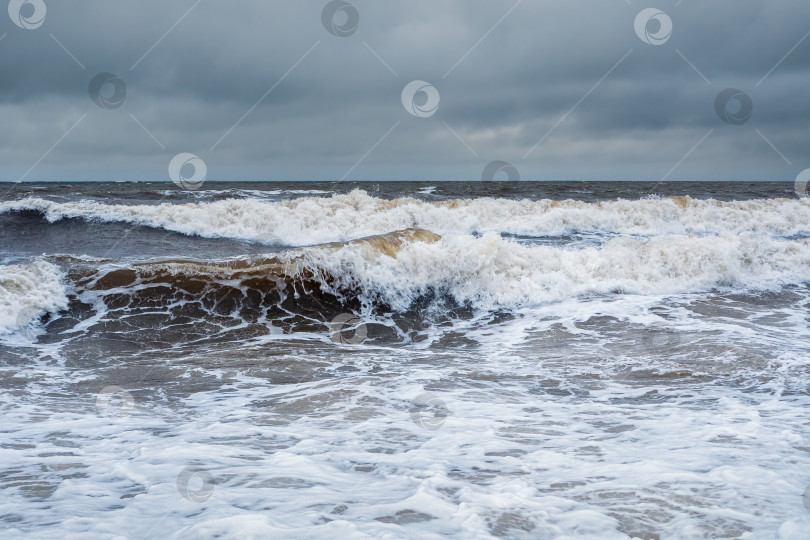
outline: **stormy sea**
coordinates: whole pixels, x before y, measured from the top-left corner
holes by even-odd
[[[786,183],[490,182],[287,183],[209,182],[196,191],[179,190],[171,183],[29,183],[0,185],[0,525],[2,537],[67,538],[633,538],[809,538],[810,518],[810,202]]]

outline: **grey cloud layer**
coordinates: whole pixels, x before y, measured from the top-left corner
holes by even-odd
[[[664,1],[654,4],[613,0],[549,1],[525,0],[492,31],[493,25],[515,5],[515,0],[353,0],[361,18],[357,31],[349,37],[334,37],[320,24],[324,1],[203,0],[133,68],[134,64],[194,5],[194,0],[59,3],[48,0],[45,24],[35,30],[22,30],[5,17],[0,25],[0,116],[0,180],[16,181],[87,112],[87,116],[29,174],[25,179],[162,180],[173,155],[192,151],[207,161],[210,179],[339,179],[379,141],[374,151],[354,169],[347,179],[477,179],[487,162],[501,159],[516,165],[524,179],[661,179],[710,129],[715,129],[672,173],[669,179],[792,179],[809,164],[810,37],[800,44],[762,83],[758,83],[810,30],[810,5],[802,0]],[[400,91],[414,78],[431,82],[441,94],[439,111],[429,118],[413,118],[400,104]],[[727,86],[745,90],[755,103],[751,120],[740,127],[723,124],[714,112],[714,98]],[[641,42],[632,28],[637,12],[657,6],[671,17],[674,29],[670,40],[658,47]],[[113,72],[127,83],[127,100],[119,109],[103,110],[87,97],[88,81],[99,72]],[[318,41],[319,45],[212,151],[211,147]],[[632,48],[626,59],[567,116],[572,107]],[[552,133],[524,160],[524,154],[556,125]],[[87,69],[83,69],[59,46],[60,42]]]

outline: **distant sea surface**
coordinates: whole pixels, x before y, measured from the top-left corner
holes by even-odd
[[[256,538],[807,538],[810,524],[810,204],[785,183],[490,182],[208,183],[194,192],[166,183],[0,183],[0,529],[3,537]]]

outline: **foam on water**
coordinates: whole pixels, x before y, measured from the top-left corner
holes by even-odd
[[[682,297],[660,317],[639,308],[660,305],[660,299],[625,297],[617,301],[593,300],[525,310],[513,321],[481,326],[465,335],[481,344],[482,350],[353,347],[328,354],[342,369],[328,377],[274,385],[246,367],[260,363],[267,371],[317,360],[314,349],[279,352],[257,344],[161,358],[175,369],[188,365],[187,382],[217,372],[222,382],[190,393],[170,385],[126,383],[103,375],[64,401],[53,394],[3,394],[5,449],[0,486],[26,494],[0,504],[9,527],[12,537],[64,514],[59,526],[65,539],[98,536],[197,538],[219,537],[372,538],[705,538],[730,537],[802,539],[810,520],[800,498],[810,479],[806,473],[810,398],[794,384],[804,365],[788,335],[796,337],[803,320],[749,329],[748,325],[769,311],[755,312],[749,303],[750,320],[698,314],[695,297]],[[627,336],[589,322],[595,317],[637,324],[652,316],[690,336],[660,355],[638,354],[620,344]],[[414,399],[428,392],[446,408],[441,418],[414,412]],[[711,335],[718,346],[736,331],[741,346],[726,357],[709,352]],[[101,389],[118,381],[126,388],[118,405],[98,402]],[[749,365],[745,350],[769,354],[766,366]],[[547,334],[562,326],[573,334],[560,344]],[[69,371],[51,367],[50,376],[65,383],[71,379]],[[188,486],[179,481],[187,467],[199,472]],[[35,436],[37,446],[20,443]]]
[[[776,291],[788,285],[802,285],[810,280],[810,240],[770,239],[755,235],[665,235],[644,239],[628,237],[614,238],[597,247],[525,246],[491,232],[479,237],[460,235],[441,238],[426,230],[411,229],[359,240],[292,250],[278,254],[216,261],[157,260],[133,265],[71,258],[74,263],[81,263],[87,270],[73,272],[70,285],[79,294],[88,289],[99,290],[112,297],[130,296],[130,306],[159,304],[149,290],[161,290],[167,307],[178,300],[178,293],[189,302],[212,294],[213,287],[224,291],[219,298],[236,295],[248,301],[248,289],[261,296],[276,294],[299,283],[309,283],[310,294],[330,294],[341,302],[359,301],[363,306],[405,312],[424,298],[443,299],[479,310],[516,309],[599,295],[670,295],[713,291]],[[0,267],[6,276],[0,283],[0,302],[7,306],[2,327],[6,333],[26,325],[31,319],[66,307],[64,280],[54,265],[38,260],[26,264]]]
[[[131,205],[35,198],[0,203],[0,212],[35,210],[54,223],[67,218],[139,224],[198,236],[215,236],[302,247],[276,252],[190,260],[180,247],[174,257],[146,260],[137,253],[114,259],[51,254],[0,266],[0,411],[0,523],[4,537],[329,538],[565,538],[594,539],[731,538],[804,540],[810,527],[810,505],[802,502],[810,484],[810,345],[807,309],[810,302],[810,204],[807,200],[765,199],[730,202],[677,198],[600,202],[488,199],[424,202],[414,199],[384,200],[356,191],[343,195],[282,201],[234,199],[186,204]],[[349,344],[329,339],[332,316],[347,310],[368,324],[368,340]],[[573,231],[592,233],[599,242],[527,244],[501,235],[548,237]],[[42,332],[22,343],[9,338],[34,323]],[[172,247],[201,240],[165,234]]]
[[[30,198],[0,203],[0,212],[30,210],[42,212],[49,221],[72,218],[113,222],[125,222],[206,237],[223,237],[292,246],[300,246],[347,240],[409,228],[424,228],[441,235],[492,231],[517,235],[540,236],[559,235],[572,231],[597,231],[639,235],[682,234],[736,234],[747,232],[784,236],[805,235],[810,233],[810,200],[773,199],[724,202],[680,197],[595,202],[542,200],[538,201],[482,198],[431,202],[408,199],[387,200],[373,197],[360,189],[350,193],[328,197],[308,197],[274,202],[252,199],[232,199],[203,203],[142,205],[116,205],[90,201],[56,202],[40,198]]]
[[[35,260],[29,263],[13,264],[0,266],[0,334],[7,334],[20,330],[47,313],[54,313],[67,307],[67,294],[63,275],[56,266],[42,260]]]
[[[369,256],[360,246],[349,244],[338,250],[304,249],[304,262],[330,276],[324,286],[336,291],[360,289],[369,303],[379,298],[402,311],[416,299],[431,292],[447,293],[460,303],[470,303],[482,309],[509,308],[553,302],[586,295],[614,293],[659,295],[705,291],[718,287],[737,289],[773,289],[789,284],[800,284],[810,280],[810,240],[778,240],[749,235],[724,235],[709,236],[661,235],[650,239],[616,238],[599,247],[573,249],[562,246],[523,246],[488,232],[482,237],[454,236],[430,243],[418,242],[405,244],[394,256]]]

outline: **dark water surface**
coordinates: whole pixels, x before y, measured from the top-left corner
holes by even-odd
[[[196,192],[156,183],[0,184],[0,491],[0,525],[10,537],[95,537],[596,538],[803,538],[810,526],[810,421],[810,204],[784,183],[207,183]]]

